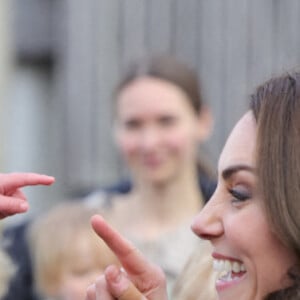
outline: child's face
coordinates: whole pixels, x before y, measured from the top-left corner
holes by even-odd
[[[101,275],[102,272],[99,272],[99,268],[98,270],[92,268],[90,269],[85,269],[87,270],[82,269],[82,271],[75,271],[71,273],[65,274],[64,282],[61,287],[60,294],[60,299],[63,300],[81,300],[85,299],[87,287],[96,280],[97,276]]]
[[[64,279],[59,292],[61,300],[81,300],[85,299],[87,287],[94,282],[97,277],[103,272],[95,267],[91,266],[84,266],[83,264],[80,268],[78,263],[78,270],[77,267],[65,274]]]
[[[73,250],[68,257],[68,261],[66,264],[63,274],[59,291],[58,292],[59,299],[64,300],[81,300],[85,299],[87,287],[95,281],[98,276],[102,274],[104,270],[104,266],[114,262],[110,256],[104,252],[109,251],[106,249],[100,249],[103,247],[98,247],[98,256],[102,251],[103,264],[100,265],[100,263],[95,255],[95,248],[89,243],[87,239],[83,238],[79,242],[73,244]]]

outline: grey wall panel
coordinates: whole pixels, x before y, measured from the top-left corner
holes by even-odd
[[[273,43],[275,36],[275,29],[273,25],[273,0],[262,1],[258,0],[254,0],[248,2],[248,31],[247,35],[248,45],[248,50],[249,48],[247,59],[248,63],[247,68],[247,94],[251,93],[257,84],[263,81],[272,74],[275,57],[274,54],[274,47]]]
[[[120,165],[113,139],[112,125],[113,123],[113,97],[112,93],[119,78],[120,74],[121,59],[122,55],[120,51],[122,48],[120,36],[121,20],[120,15],[121,14],[119,1],[115,0],[105,1],[101,1],[95,0],[96,5],[93,11],[95,21],[94,32],[95,46],[93,50],[94,64],[96,72],[93,81],[94,92],[93,103],[93,110],[90,122],[93,124],[91,129],[93,137],[92,158],[93,163],[92,184],[97,185],[100,180],[103,185],[113,182],[120,174]]]
[[[57,119],[56,130],[52,142],[59,138],[57,156],[61,164],[57,173],[59,178],[63,178],[65,186],[77,188],[108,184],[115,181],[123,172],[124,168],[118,155],[112,136],[113,103],[112,94],[114,88],[128,62],[146,53],[171,52],[198,70],[203,89],[204,95],[212,109],[215,120],[214,132],[208,144],[213,162],[215,166],[224,142],[233,125],[247,107],[247,96],[257,84],[273,74],[300,66],[300,40],[298,31],[300,20],[300,2],[296,0],[277,1],[271,0],[239,0],[213,0],[129,0],[97,0],[83,1],[63,0],[55,2],[56,12],[52,11],[55,20],[60,20],[56,36],[46,41],[55,40],[53,55],[56,62],[53,75],[56,83],[55,97],[51,113]]]
[[[91,1],[82,3],[80,9],[70,0],[69,38],[67,73],[69,94],[67,98],[66,122],[69,134],[67,138],[67,149],[72,150],[68,157],[67,171],[72,182],[82,181],[91,184],[111,182],[119,176],[122,166],[111,137],[112,102],[111,93],[124,67],[129,61],[146,53],[171,52],[192,65],[198,70],[206,98],[212,108],[215,119],[215,130],[208,144],[215,165],[223,144],[232,127],[247,107],[247,97],[256,84],[277,71],[296,65],[300,60],[298,52],[299,38],[297,32],[299,25],[299,1],[291,0],[283,2],[268,0],[264,1],[254,0],[203,1],[191,0],[146,1],[136,0],[126,1],[118,1]],[[80,174],[75,174],[75,169],[81,169]],[[81,32],[76,31],[77,26],[81,27]],[[75,146],[79,140],[81,145]]]
[[[224,120],[225,120],[223,112],[224,103],[226,103],[225,94],[226,85],[224,81],[226,61],[224,57],[224,51],[227,37],[224,35],[225,21],[225,6],[224,1],[201,1],[199,9],[199,43],[198,47],[199,51],[198,56],[199,57],[198,70],[204,93],[204,95],[213,113],[215,121],[214,129],[209,143],[211,156],[215,166],[221,145],[224,139],[223,133],[221,129],[224,127]]]
[[[220,128],[217,130],[223,130],[222,135],[223,136],[222,143],[236,122],[245,111],[246,105],[246,94],[247,68],[247,57],[248,53],[247,34],[247,28],[248,6],[249,1],[245,0],[235,1],[237,0],[227,0],[225,8],[225,18],[223,35],[226,37],[222,56],[225,62],[224,69],[225,67],[224,78],[222,79],[225,83],[224,94],[224,101],[222,105],[223,121],[223,126],[216,124],[216,128]],[[222,147],[220,144],[218,148]]]
[[[273,18],[273,24],[275,36],[274,37],[274,50],[273,54],[274,58],[274,70],[277,72],[281,72],[295,67],[295,66],[299,67],[300,52],[299,45],[300,38],[299,37],[300,20],[299,16],[300,10],[300,2],[296,0],[289,0],[287,6],[287,3],[280,1],[274,1]]]
[[[65,149],[64,153],[65,157],[65,178],[71,184],[89,184],[93,173],[92,149],[93,143],[91,116],[94,110],[93,103],[94,95],[95,75],[94,52],[95,38],[93,34],[93,7],[91,1],[83,2],[77,1],[75,6],[72,0],[67,0],[67,14],[66,43],[66,47],[62,49],[64,56],[65,75],[64,96],[65,117],[63,127],[64,129]]]
[[[146,38],[145,44],[148,52],[153,53],[162,53],[171,52],[171,39],[173,31],[173,14],[174,0],[166,0],[162,1],[158,0],[148,0],[146,7]]]
[[[184,1],[176,0],[176,7],[173,18],[176,19],[173,21],[174,27],[173,31],[174,35],[172,38],[172,52],[174,53],[181,59],[192,65],[196,64],[198,53],[197,54],[198,46],[197,42],[199,37],[198,18],[198,5],[199,1],[195,0],[188,0]]]
[[[120,34],[121,46],[120,50],[121,60],[123,64],[122,67],[125,67],[129,62],[133,60],[137,57],[141,56],[145,53],[146,49],[146,39],[145,35],[146,15],[147,1],[143,0],[133,0],[129,1],[120,1],[121,5],[120,22]]]

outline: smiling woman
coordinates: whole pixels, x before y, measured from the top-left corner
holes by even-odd
[[[220,274],[217,281],[216,286],[220,299],[239,299],[243,294],[243,299],[263,299],[266,295],[280,287],[284,288],[290,284],[287,276],[287,271],[296,261],[296,256],[291,249],[285,246],[275,233],[266,216],[263,194],[258,187],[256,169],[256,152],[257,128],[252,112],[248,112],[237,124],[228,139],[219,160],[219,177],[217,189],[208,203],[197,217],[193,225],[194,232],[202,238],[210,240],[213,246],[214,267]]]
[[[219,175],[217,189],[209,201],[195,218],[192,227],[193,231],[201,238],[211,241],[214,269],[219,273],[216,282],[216,288],[219,299],[268,300],[289,300],[300,299],[300,203],[299,199],[300,187],[300,73],[293,73],[272,79],[259,87],[251,99],[250,109],[235,126],[227,141],[220,157],[218,169]],[[132,288],[128,280],[135,285],[144,298],[149,300],[168,299],[165,294],[164,279],[160,270],[155,268],[138,253],[131,244],[114,231],[100,217],[95,217],[92,222],[94,229],[107,243],[118,256],[128,275],[119,274],[118,281],[113,274],[113,268],[108,269],[103,276],[97,280],[103,284],[91,286],[88,291],[88,300],[110,299],[111,295],[118,299]],[[109,296],[99,298],[100,292],[104,292]],[[197,276],[201,272],[195,272],[192,276]],[[123,254],[130,253],[130,259]]]
[[[251,98],[250,111],[238,123],[231,134],[220,157],[218,187],[209,202],[197,217],[193,225],[194,232],[201,237],[210,240],[214,248],[213,255],[217,271],[222,271],[217,281],[216,286],[220,299],[239,299],[242,295],[243,299],[299,299],[300,295],[299,277],[300,249],[299,237],[300,203],[298,196],[300,191],[300,157],[299,153],[300,119],[300,73],[295,73],[272,79],[258,88]],[[235,269],[235,265],[240,267]]]

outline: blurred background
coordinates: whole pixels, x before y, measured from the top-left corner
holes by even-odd
[[[225,0],[56,0],[0,0],[0,131],[1,135],[0,172],[29,171],[45,173],[56,177],[56,183],[52,188],[41,187],[25,190],[31,204],[31,214],[47,209],[63,197],[80,196],[94,188],[108,185],[116,181],[126,173],[116,150],[112,136],[112,92],[127,63],[145,54],[170,53],[194,67],[199,73],[206,101],[210,104],[215,118],[214,132],[208,143],[206,150],[213,165],[217,166],[217,159],[228,133],[247,107],[247,97],[256,85],[274,74],[298,68],[300,64],[300,1],[296,0]],[[17,221],[19,216],[8,221]]]

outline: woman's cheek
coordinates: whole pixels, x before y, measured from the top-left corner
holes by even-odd
[[[119,137],[118,142],[118,146],[122,154],[125,158],[128,157],[129,157],[136,152],[138,147],[137,140],[135,137],[131,136],[127,136],[125,137]]]
[[[175,135],[175,133],[170,133],[167,138],[167,143],[169,148],[178,153],[184,153],[189,152],[195,148],[195,143],[193,139],[188,135],[184,133],[178,133],[178,131]]]

